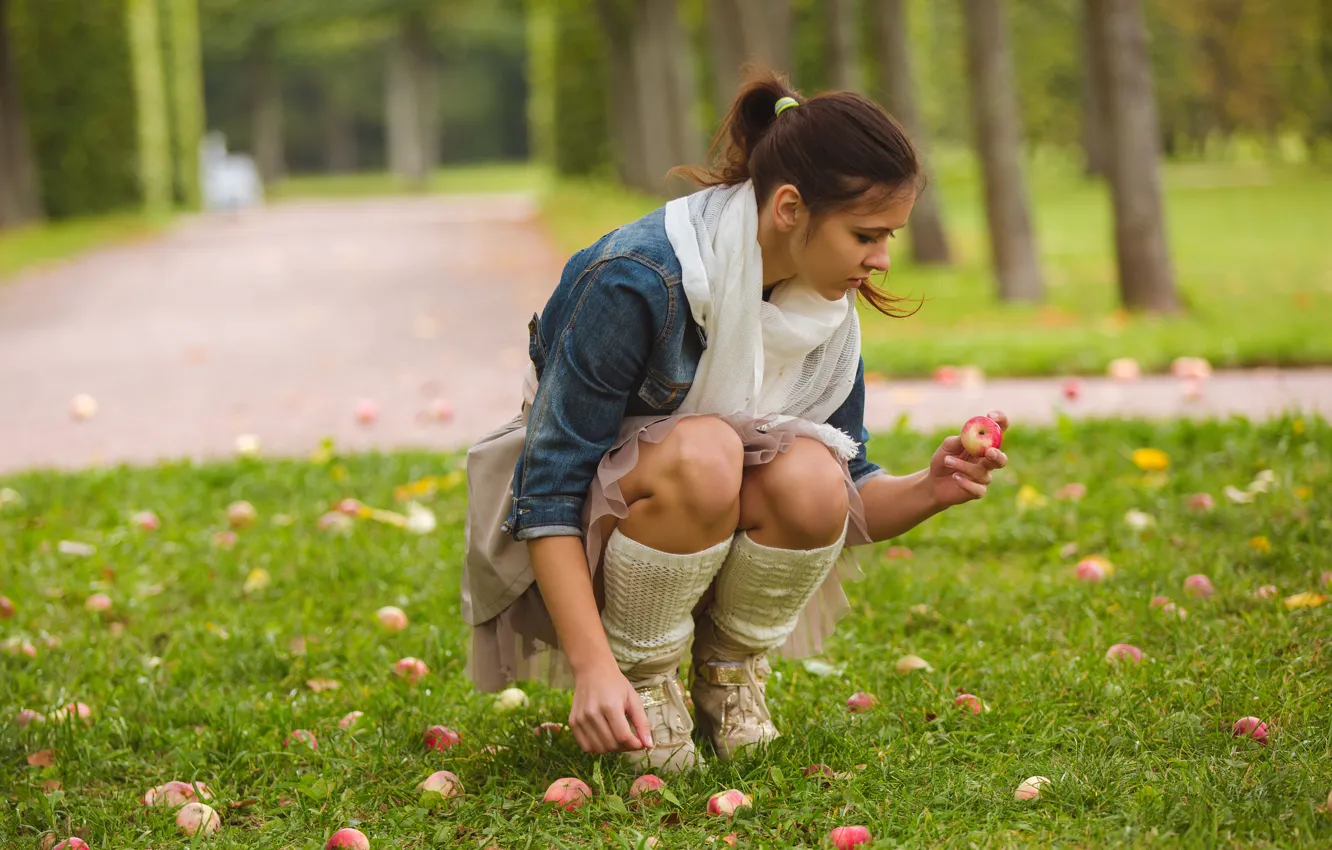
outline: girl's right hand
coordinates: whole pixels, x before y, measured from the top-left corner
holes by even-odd
[[[602,753],[648,749],[652,748],[651,732],[641,698],[614,663],[590,669],[576,676],[569,724],[580,747],[587,753]]]

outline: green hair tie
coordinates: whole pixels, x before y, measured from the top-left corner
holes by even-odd
[[[775,115],[780,115],[785,110],[799,105],[799,102],[793,98],[788,96],[784,96],[777,101],[775,105]]]

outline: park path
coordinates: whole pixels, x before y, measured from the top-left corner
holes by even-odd
[[[512,417],[526,362],[526,326],[558,279],[562,259],[544,234],[531,197],[516,195],[290,202],[231,215],[190,217],[157,239],[108,248],[0,283],[0,471],[231,455],[238,434],[256,434],[266,455],[306,455],[326,435],[346,449],[458,448]],[[1063,403],[1056,380],[993,380],[966,389],[916,381],[869,384],[866,421],[872,430],[892,427],[904,413],[914,427],[954,426],[975,413],[1002,407],[1018,425],[1049,422],[1061,404],[1076,415],[1221,416],[1236,412],[1259,418],[1293,407],[1332,417],[1332,369],[1217,373],[1201,399],[1185,400],[1175,379],[1153,376],[1130,385],[1090,379],[1076,403]],[[96,398],[99,412],[87,422],[71,419],[70,399],[80,392]],[[362,397],[375,399],[381,413],[373,427],[358,425],[352,411]],[[445,423],[425,415],[437,397],[451,402],[456,416]]]

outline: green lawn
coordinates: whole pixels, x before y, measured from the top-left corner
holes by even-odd
[[[925,301],[919,314],[901,321],[863,312],[864,352],[868,369],[890,376],[928,376],[939,364],[975,364],[991,374],[1097,374],[1115,357],[1133,356],[1152,372],[1165,369],[1176,355],[1206,356],[1217,366],[1332,363],[1332,257],[1326,238],[1332,231],[1332,172],[1307,168],[1207,163],[1173,163],[1164,170],[1169,235],[1187,315],[1168,319],[1122,315],[1117,309],[1109,197],[1103,185],[1082,179],[1077,162],[1051,154],[1029,164],[1027,174],[1049,300],[1040,307],[1002,305],[994,298],[980,185],[973,159],[962,151],[944,151],[939,154],[936,179],[958,263],[951,269],[934,269],[912,265],[905,232],[897,244],[890,289]],[[569,254],[618,225],[659,206],[659,201],[602,184],[559,181],[547,192],[545,206],[551,231],[561,250]]]
[[[118,213],[108,215],[29,226],[13,230],[0,231],[0,280],[34,266],[75,256],[104,245],[152,237],[167,225],[169,221],[137,213]]]
[[[566,721],[570,694],[530,686],[531,707],[500,715],[466,681],[458,593],[465,491],[456,457],[415,454],[336,456],[329,462],[261,460],[9,476],[0,516],[0,590],[17,611],[0,623],[0,638],[32,641],[36,658],[0,653],[0,832],[7,847],[38,847],[43,834],[79,831],[96,848],[176,847],[172,812],[139,805],[146,789],[172,779],[205,781],[224,824],[210,847],[318,848],[335,829],[357,823],[377,847],[633,847],[637,836],[656,835],[667,848],[703,848],[705,837],[737,832],[740,847],[820,847],[833,825],[865,824],[881,846],[1332,846],[1332,817],[1324,809],[1332,783],[1332,605],[1287,609],[1284,597],[1318,589],[1332,534],[1332,432],[1326,422],[1287,419],[1270,423],[1065,423],[1051,430],[1013,431],[1004,443],[1013,463],[984,501],[954,510],[896,541],[915,552],[910,560],[888,558],[887,547],[860,551],[867,580],[848,587],[854,608],[821,659],[843,671],[778,660],[769,700],[783,737],[759,759],[668,780],[673,799],[635,812],[624,807],[632,778],[614,758],[583,755],[567,733],[545,745],[529,731],[541,721]],[[440,491],[424,498],[440,525],[424,537],[362,518],[346,536],[316,531],[315,519],[340,497],[392,509],[395,485],[443,473]],[[939,438],[903,432],[877,435],[871,455],[901,472],[922,466]],[[539,800],[548,783],[561,776],[581,776],[597,793],[575,814],[547,812]],[[230,550],[213,545],[228,502],[252,501],[259,517]],[[92,707],[91,725],[14,723],[22,707],[46,713],[73,699]],[[754,807],[727,824],[705,814],[707,795],[732,786],[753,795]],[[1099,585],[1075,581],[1069,543],[1118,565],[1113,578]],[[445,767],[460,776],[467,793],[451,801],[429,800],[413,789],[428,773]],[[421,732],[437,722],[461,731],[462,743],[447,754],[425,752]],[[1232,722],[1251,714],[1270,724],[1270,746],[1230,736]],[[1271,490],[1239,505],[1221,495],[1227,484],[1244,490],[1266,468],[1275,473]],[[414,689],[391,674],[396,659],[423,658],[432,672]],[[374,619],[380,605],[399,605],[412,619],[407,630],[387,634]],[[1168,473],[1140,472],[1130,453],[1146,446],[1169,454]],[[1218,591],[1209,599],[1188,599],[1180,588],[1190,573],[1208,573]],[[1032,774],[1053,780],[1038,801],[1015,803],[1013,789]],[[1122,641],[1143,649],[1142,665],[1106,663],[1106,649]],[[905,652],[924,657],[934,670],[900,677],[893,664]],[[992,711],[972,717],[952,705],[959,690],[977,694]],[[880,700],[868,714],[849,715],[843,701],[862,689]],[[801,775],[814,762],[828,763],[839,775],[826,789]],[[282,747],[290,729],[315,732],[319,751]],[[130,516],[148,508],[162,517],[156,533],[132,528]],[[1216,497],[1214,512],[1192,513],[1184,500],[1200,490]],[[1190,611],[1182,621],[1148,605],[1159,593]],[[1090,488],[1082,501],[1055,500],[1059,487],[1075,480]],[[1150,530],[1135,533],[1123,520],[1131,508],[1156,518]],[[93,556],[61,554],[62,539],[97,545]],[[96,591],[111,597],[110,611],[89,614],[84,601]],[[268,571],[270,586],[244,588],[254,570]],[[51,767],[30,766],[25,757],[51,749]],[[352,709],[365,715],[348,731],[337,720]],[[1266,583],[1279,588],[1275,600],[1252,597]],[[311,690],[314,679],[337,680],[338,689]]]

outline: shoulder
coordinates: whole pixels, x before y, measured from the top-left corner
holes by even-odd
[[[596,272],[598,277],[614,277],[618,282],[670,288],[680,285],[681,268],[665,230],[665,207],[660,207],[653,211],[608,233],[592,245],[574,255],[568,263],[580,273]]]

